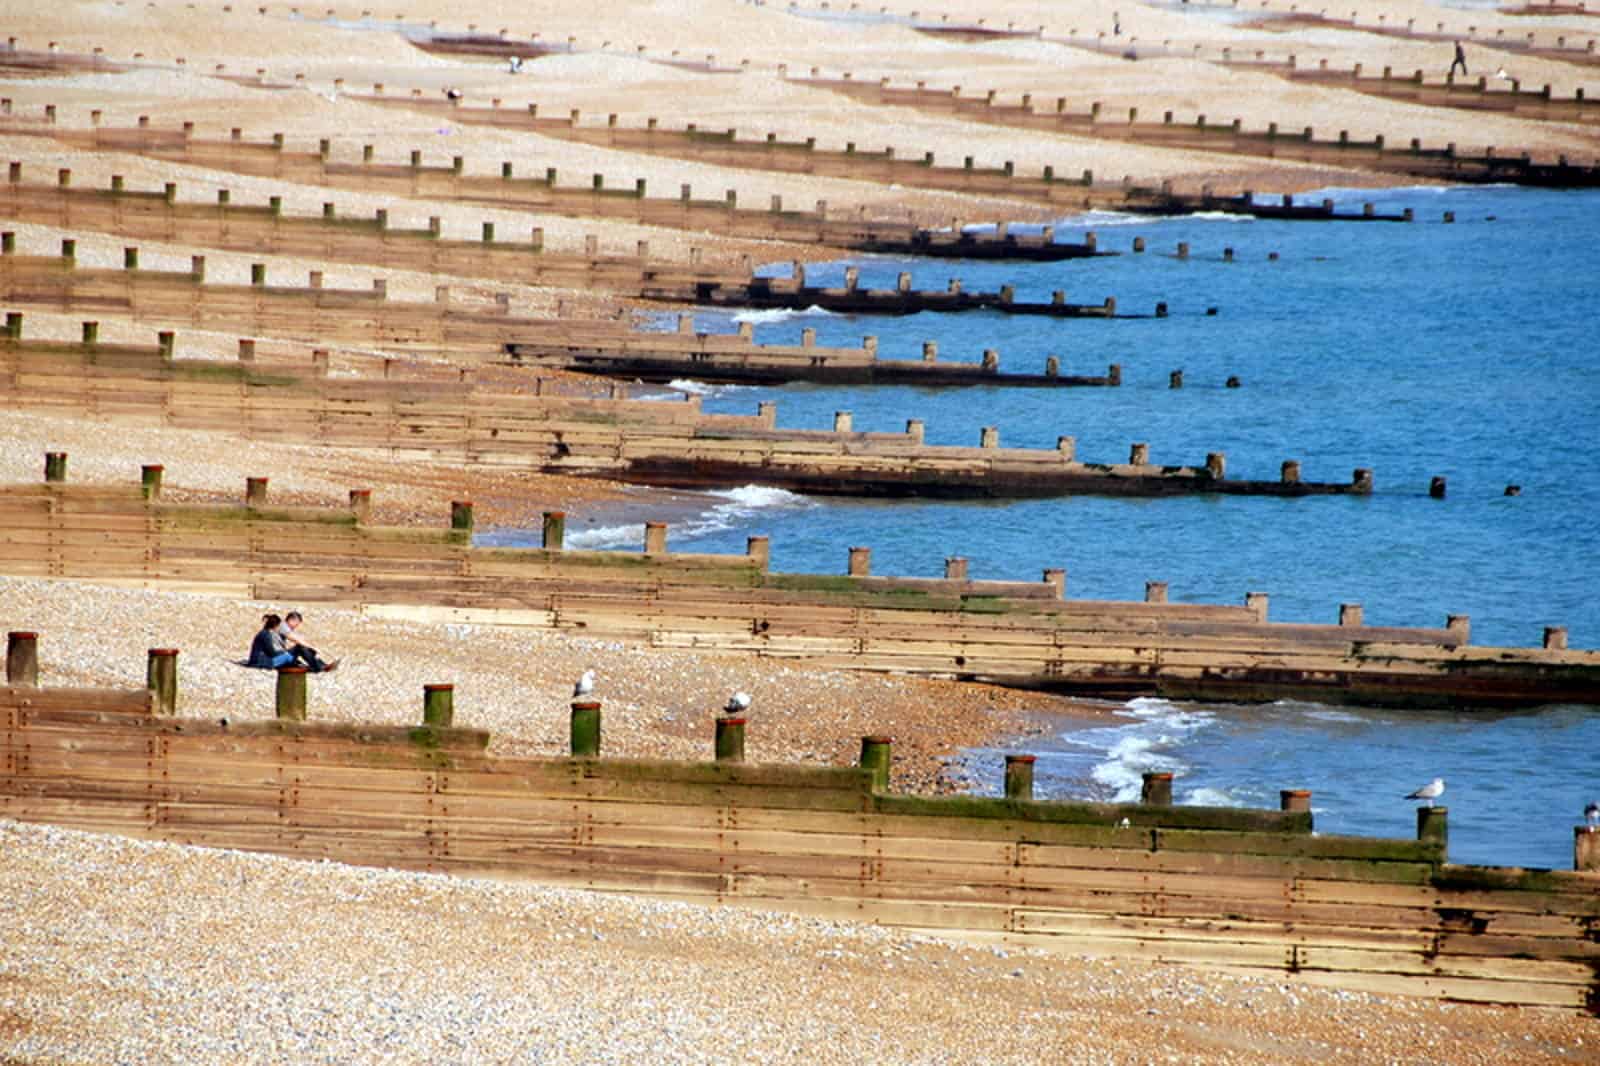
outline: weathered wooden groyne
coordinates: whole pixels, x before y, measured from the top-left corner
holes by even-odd
[[[15,407],[46,406],[169,424],[209,425],[235,432],[312,440],[331,446],[388,448],[395,455],[515,465],[552,472],[689,488],[762,484],[819,494],[879,497],[999,498],[1087,493],[1126,496],[1162,496],[1191,493],[1291,496],[1371,493],[1372,471],[1358,468],[1345,483],[1302,481],[1299,462],[1285,461],[1276,481],[1229,478],[1224,453],[1209,453],[1203,466],[1164,466],[1151,463],[1148,444],[1132,444],[1127,463],[1086,463],[1077,459],[1075,438],[1060,436],[1054,449],[1000,448],[999,427],[983,428],[978,448],[927,444],[922,420],[909,419],[904,433],[857,433],[848,412],[837,412],[832,431],[778,429],[774,404],[761,404],[755,416],[703,415],[696,404],[595,400],[579,411],[568,397],[490,390],[470,380],[439,383],[328,378],[317,371],[299,376],[280,366],[263,375],[238,362],[172,361],[172,339],[163,337],[141,363],[121,352],[116,360],[98,358],[96,323],[86,323],[82,345],[22,343],[22,316],[12,311],[0,347],[0,395]]]
[[[1160,123],[1139,122],[1139,108],[1130,108],[1125,119],[1104,115],[1098,102],[1087,112],[1068,111],[1065,98],[1056,98],[1054,111],[1035,110],[1031,94],[1022,93],[1014,104],[1000,101],[996,90],[963,98],[960,85],[944,91],[919,82],[915,88],[891,87],[886,79],[871,82],[846,75],[842,78],[809,77],[795,80],[873,103],[906,107],[1021,129],[1053,130],[1149,145],[1267,157],[1473,183],[1505,183],[1560,188],[1591,188],[1600,186],[1600,164],[1570,161],[1564,153],[1554,160],[1536,160],[1526,151],[1502,155],[1491,145],[1480,155],[1461,154],[1453,142],[1440,149],[1424,148],[1419,138],[1412,138],[1409,148],[1389,147],[1383,134],[1368,140],[1353,139],[1342,129],[1336,140],[1316,139],[1312,126],[1296,132],[1283,131],[1275,121],[1264,130],[1244,130],[1241,119],[1226,123],[1208,123],[1202,113],[1192,124],[1175,122],[1175,112],[1166,110]]]
[[[1470,643],[1470,619],[1455,614],[1439,629],[1366,625],[1360,604],[1340,605],[1337,624],[1269,623],[1267,595],[1250,592],[1241,606],[1172,603],[1165,582],[1149,582],[1144,602],[1066,600],[1066,571],[1046,570],[1040,582],[971,581],[965,558],[949,559],[942,578],[873,576],[869,548],[852,548],[844,575],[772,573],[768,538],[752,537],[743,556],[670,552],[665,524],[646,525],[643,554],[566,550],[564,514],[546,514],[542,548],[472,547],[473,507],[467,502],[452,503],[449,529],[388,529],[370,525],[371,493],[353,489],[348,507],[289,508],[272,505],[266,478],[251,479],[241,505],[205,506],[164,502],[161,468],[146,468],[139,484],[82,486],[66,481],[66,455],[49,456],[43,484],[0,486],[0,572],[211,591],[247,599],[345,604],[382,617],[540,627],[673,647],[806,660],[817,666],[955,677],[1066,693],[1257,701],[1285,699],[1409,707],[1531,706],[1552,703],[1600,704],[1600,651],[1568,649],[1565,628],[1546,627],[1542,648],[1478,647]]]
[[[744,761],[745,718],[723,717],[715,722],[715,761],[666,763],[603,756],[599,702],[548,709],[571,721],[571,757],[505,759],[484,754],[488,739],[448,685],[426,685],[415,725],[320,723],[302,671],[278,674],[274,718],[241,712],[219,720],[175,716],[180,649],[152,649],[146,690],[38,687],[39,634],[13,630],[8,640],[8,679],[0,691],[0,816],[176,842],[388,867],[527,880],[870,922],[1074,954],[1293,975],[1299,981],[1455,1000],[1600,1010],[1600,952],[1590,934],[1600,915],[1599,836],[1576,829],[1577,872],[1457,865],[1447,862],[1448,811],[1419,807],[1416,840],[1314,834],[1308,790],[1285,789],[1279,811],[1173,806],[1171,774],[1148,774],[1142,803],[1114,805],[1034,800],[1031,755],[1008,756],[1006,796],[930,798],[891,792],[892,739],[865,736],[858,767],[766,765]]]
[[[562,369],[629,380],[661,383],[684,379],[727,384],[774,385],[799,381],[839,385],[913,385],[933,387],[973,385],[1043,387],[1120,386],[1121,366],[1112,364],[1104,375],[1063,375],[1058,356],[1048,356],[1040,373],[1001,372],[999,352],[987,349],[978,363],[940,360],[936,342],[924,342],[922,360],[896,360],[879,358],[876,337],[867,336],[860,348],[819,347],[815,342],[815,329],[804,328],[800,345],[754,345],[750,323],[743,323],[735,335],[694,332],[693,314],[680,314],[677,333],[641,332],[600,339],[555,336],[541,340],[519,340],[506,345],[513,364]]]
[[[805,310],[815,308],[842,314],[878,314],[951,313],[979,311],[1060,318],[1102,318],[1167,317],[1167,303],[1158,302],[1152,316],[1119,313],[1115,297],[1108,297],[1100,304],[1068,303],[1062,290],[1055,291],[1050,301],[1017,300],[1011,284],[990,292],[965,290],[958,279],[952,279],[945,291],[913,289],[909,272],[900,273],[895,289],[860,288],[858,268],[846,268],[843,286],[833,287],[807,285],[803,269],[791,278],[755,277],[742,284],[703,282],[696,285],[695,302],[714,307]]]

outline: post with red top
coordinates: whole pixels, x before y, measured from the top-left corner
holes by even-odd
[[[276,693],[276,718],[285,720],[305,721],[307,717],[307,668],[302,666],[285,666],[278,670]]]
[[[44,481],[54,483],[66,482],[67,452],[47,452],[45,458]]]
[[[372,489],[351,489],[348,493],[349,506],[357,525],[365,524],[370,520]]]
[[[601,703],[597,701],[575,701],[571,704],[570,727],[570,748],[572,756],[594,758],[599,756],[601,747]]]
[[[1173,776],[1171,772],[1148,771],[1144,773],[1140,803],[1146,806],[1160,806],[1167,807],[1172,805],[1172,788]]]
[[[451,504],[451,510],[450,527],[453,532],[470,534],[474,526],[473,505],[471,501],[453,500]]]
[[[8,633],[6,661],[7,684],[15,686],[36,686],[38,671],[37,644],[37,632],[13,631]]]
[[[423,689],[423,725],[432,727],[447,728],[453,726],[453,684],[424,684]]]
[[[147,686],[153,694],[154,713],[169,716],[174,715],[176,711],[178,649],[166,648],[153,648],[148,650],[147,677]]]
[[[563,550],[566,515],[565,511],[548,511],[543,513],[542,545],[544,549],[554,551]]]
[[[875,792],[887,791],[889,784],[893,737],[880,735],[862,736],[859,766],[872,772],[872,787]]]
[[[1312,791],[1301,789],[1282,789],[1280,793],[1280,809],[1285,812],[1310,812]]]
[[[157,464],[146,464],[141,467],[141,491],[144,499],[148,501],[155,501],[160,499],[164,472],[164,466]]]
[[[719,716],[715,721],[715,731],[714,748],[716,761],[742,762],[745,758],[745,729],[747,720],[743,717],[727,716]]]
[[[267,501],[268,486],[269,478],[265,477],[247,477],[245,505],[248,507],[257,508],[265,506]]]
[[[1036,756],[1029,754],[1007,755],[1005,759],[1005,775],[1004,780],[1005,798],[1012,800],[1028,801],[1033,799],[1034,767]]]

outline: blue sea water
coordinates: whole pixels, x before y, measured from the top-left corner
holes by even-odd
[[[711,388],[706,409],[750,413],[761,400],[777,401],[781,427],[827,428],[835,411],[851,410],[856,430],[902,431],[906,418],[925,419],[928,442],[976,445],[981,426],[999,425],[1002,444],[1046,447],[1070,433],[1084,461],[1125,461],[1132,441],[1148,443],[1153,463],[1203,463],[1207,452],[1224,451],[1230,476],[1276,479],[1282,459],[1300,459],[1305,480],[1347,481],[1357,466],[1376,472],[1371,498],[1073,498],[988,503],[815,501],[754,489],[713,500],[719,519],[672,535],[675,548],[739,553],[747,533],[769,533],[776,570],[843,572],[846,545],[872,545],[874,573],[937,575],[946,556],[967,556],[974,578],[1038,579],[1044,567],[1066,567],[1069,597],[1141,599],[1146,579],[1167,581],[1174,601],[1237,604],[1248,590],[1270,593],[1272,619],[1335,622],[1340,602],[1361,602],[1369,624],[1442,625],[1447,614],[1470,614],[1474,644],[1537,645],[1544,625],[1566,624],[1572,647],[1600,648],[1600,514],[1596,473],[1600,458],[1600,194],[1489,187],[1327,191],[1345,210],[1416,211],[1416,223],[1282,223],[1219,215],[1161,220],[1107,215],[1062,220],[1059,240],[1078,240],[1087,229],[1120,257],[1044,265],[860,258],[862,285],[888,288],[903,269],[925,288],[958,276],[969,291],[1015,283],[1018,298],[1097,302],[1114,294],[1123,313],[1148,313],[1165,300],[1171,317],[1107,322],[975,314],[866,318],[821,314],[753,314],[758,341],[795,343],[808,326],[823,344],[853,344],[872,333],[884,358],[919,358],[922,340],[938,341],[941,357],[977,361],[986,347],[999,350],[1003,369],[1037,369],[1055,353],[1065,373],[1097,373],[1121,363],[1120,389]],[[1411,836],[1413,810],[1400,796],[1436,776],[1447,778],[1453,860],[1569,868],[1573,825],[1587,800],[1600,795],[1600,708],[1552,707],[1524,713],[1380,711],[1286,703],[1262,707],[1132,701],[1106,729],[1067,735],[1038,751],[1042,795],[1132,798],[1141,769],[1174,769],[1179,801],[1275,806],[1279,787],[1311,788],[1321,830]],[[733,331],[733,316],[702,313],[698,329]],[[809,267],[807,277],[837,283],[845,263]],[[1447,477],[1446,499],[1428,497],[1432,476]],[[1167,388],[1173,369],[1184,370],[1185,388]],[[1148,240],[1146,253],[1128,253],[1135,234]]]

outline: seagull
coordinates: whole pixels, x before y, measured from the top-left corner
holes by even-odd
[[[1435,778],[1427,784],[1406,796],[1407,799],[1419,799],[1424,800],[1430,809],[1434,806],[1434,800],[1445,792],[1445,781],[1441,778]]]
[[[1584,814],[1587,826],[1592,830],[1600,827],[1600,801],[1592,801],[1585,807]]]
[[[1503,66],[1496,71],[1495,78],[1502,80],[1510,80],[1510,77]]]
[[[511,56],[509,62],[509,73],[516,74],[520,72],[524,59],[520,56]]]
[[[574,686],[573,697],[582,697],[590,695],[594,689],[596,681],[596,672],[592,669],[587,669],[580,677]]]
[[[732,694],[728,700],[724,710],[730,713],[746,712],[752,704],[752,697],[747,692],[739,691]]]
[[[452,87],[444,90],[444,95],[450,100],[455,101],[461,99],[463,94],[460,90]]]

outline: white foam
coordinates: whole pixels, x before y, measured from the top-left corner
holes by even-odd
[[[832,317],[833,313],[817,305],[813,305],[804,309],[790,309],[786,308],[743,311],[734,315],[732,321],[740,323],[748,323],[759,325],[782,323],[801,317]]]
[[[642,546],[643,535],[642,524],[623,526],[607,526],[573,532],[569,531],[565,536],[564,543],[567,548],[578,550],[598,550],[619,547],[632,543],[636,546]]]
[[[1244,801],[1233,796],[1224,790],[1206,787],[1200,787],[1189,792],[1182,798],[1182,802],[1186,804],[1215,807],[1242,807],[1246,806]]]
[[[747,391],[755,387],[729,384],[711,384],[685,379],[674,379],[668,383],[668,387],[678,392],[707,397],[716,397],[740,391]]]
[[[1097,227],[1131,225],[1143,223],[1153,223],[1161,220],[1160,216],[1154,216],[1102,210],[1092,210],[1078,214],[1060,217],[1054,221],[1057,226],[1093,226]]]

